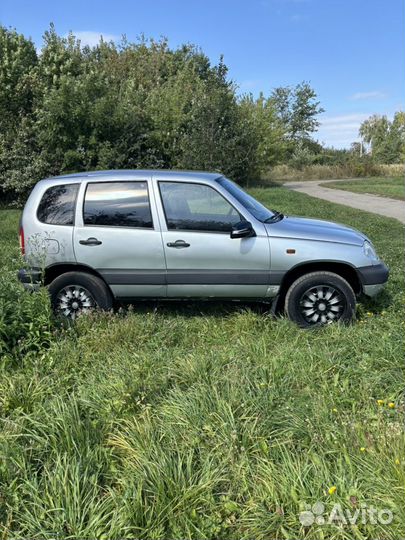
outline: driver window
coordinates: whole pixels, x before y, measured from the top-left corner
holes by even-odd
[[[199,231],[230,232],[235,224],[243,220],[242,216],[238,212],[223,196],[210,186],[201,184],[174,182],[159,182],[161,196],[166,218],[167,226],[169,230],[190,230]]]

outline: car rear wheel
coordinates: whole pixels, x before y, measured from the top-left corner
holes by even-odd
[[[96,308],[104,310],[112,309],[113,305],[113,299],[111,293],[105,283],[99,277],[83,272],[68,272],[56,278],[52,282],[48,288],[51,298],[52,306],[55,314],[74,320],[80,315],[88,313]]]
[[[320,271],[307,274],[299,278],[290,286],[285,299],[285,310],[289,318],[303,328],[318,326],[323,326],[335,322],[342,322],[347,323],[351,321],[355,315],[356,299],[353,289],[345,279],[335,273],[324,271]]]

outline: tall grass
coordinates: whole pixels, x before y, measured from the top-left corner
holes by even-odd
[[[275,320],[262,308],[245,304],[221,303],[142,304],[126,312],[97,314],[79,320],[73,327],[58,330],[47,345],[2,365],[0,373],[0,528],[3,538],[160,538],[261,539],[276,538],[397,539],[405,535],[403,508],[405,471],[403,421],[404,332],[403,229],[399,223],[276,188],[255,190],[254,194],[271,206],[287,212],[330,218],[361,228],[373,238],[380,252],[390,265],[393,274],[386,294],[359,307],[357,324],[347,327],[337,325],[311,332],[302,331],[283,318]],[[317,524],[305,527],[299,522],[300,511],[320,500],[329,512],[336,502],[351,512],[365,504],[392,510],[395,518],[391,524],[371,523],[353,525]],[[5,214],[6,223],[16,220],[14,214]]]
[[[295,168],[289,165],[276,165],[262,175],[264,180],[288,182],[286,181],[305,180],[342,179],[347,178],[370,177],[385,177],[383,176],[395,177],[404,176],[404,166],[400,164],[385,165],[383,164],[369,163],[365,164],[353,162],[348,162],[343,164],[329,165],[307,165],[300,168]]]
[[[38,352],[47,346],[52,339],[53,323],[49,299],[46,291],[42,290],[35,295],[24,294],[22,287],[17,280],[17,271],[23,264],[19,252],[17,234],[18,212],[14,210],[0,210],[1,217],[0,252],[0,354],[3,362],[7,360],[12,363],[18,358],[20,359],[30,352]]]

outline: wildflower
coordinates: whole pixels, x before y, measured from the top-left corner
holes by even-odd
[[[364,447],[360,447],[360,451],[363,452],[367,451],[366,450],[366,448]]]
[[[389,401],[388,406],[390,409],[394,409],[395,408],[395,404],[394,402],[390,402]]]
[[[379,406],[383,406],[385,403],[385,401],[381,399],[378,399],[377,401],[377,405]]]
[[[337,408],[332,408],[332,412],[337,413],[338,412]]]
[[[371,317],[372,315],[372,313],[371,312],[367,312],[367,316]]]
[[[400,464],[400,459],[398,458],[395,459],[395,464],[398,465]]]
[[[332,486],[328,489],[328,493],[331,495],[332,495],[336,492],[337,488],[336,486]]]

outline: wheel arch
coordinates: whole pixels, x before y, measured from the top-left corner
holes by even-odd
[[[91,267],[83,264],[70,262],[66,263],[57,263],[47,266],[44,271],[44,275],[43,279],[44,285],[48,285],[56,278],[65,273],[70,272],[84,272],[96,276],[102,280],[112,295],[111,288],[100,273],[95,270]]]
[[[284,304],[285,297],[289,288],[292,284],[297,279],[310,272],[323,271],[327,271],[335,273],[345,279],[350,285],[357,296],[362,292],[362,285],[358,274],[356,268],[348,263],[337,261],[313,261],[309,262],[301,263],[291,268],[284,276],[281,282],[279,296],[277,303],[277,310],[281,309]]]

